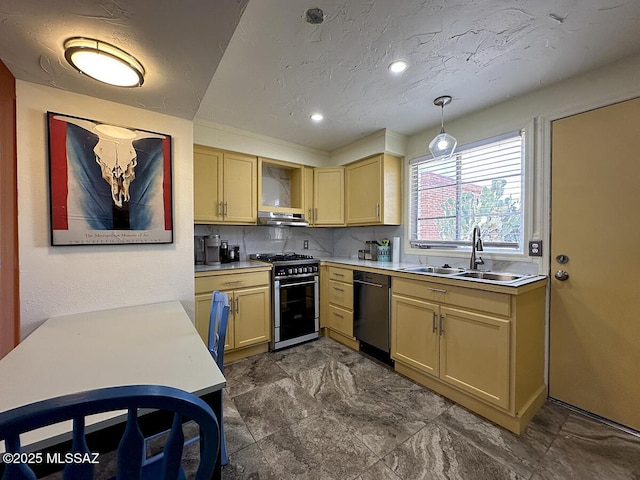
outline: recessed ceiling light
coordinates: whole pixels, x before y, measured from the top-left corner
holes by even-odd
[[[401,73],[407,69],[408,65],[405,61],[401,60],[393,62],[389,65],[388,69],[393,73]]]
[[[143,84],[145,71],[142,65],[131,55],[117,47],[99,40],[79,37],[68,38],[64,43],[65,57],[70,65],[80,72],[97,80],[112,85],[126,87],[137,87]]]
[[[318,113],[315,113],[310,116],[310,118],[315,122],[321,122],[323,119],[324,118],[322,114]]]

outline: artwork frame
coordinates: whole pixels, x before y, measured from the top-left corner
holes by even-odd
[[[52,246],[134,244],[166,244],[174,242],[173,225],[172,137],[166,134],[53,112],[47,112],[49,172],[50,226],[50,242]]]

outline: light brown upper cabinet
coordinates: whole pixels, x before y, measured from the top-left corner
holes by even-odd
[[[305,214],[304,207],[304,166],[277,160],[258,157],[258,198],[260,202],[259,211]]]
[[[379,154],[349,164],[345,167],[346,187],[346,225],[401,225],[402,204],[401,175],[402,167],[400,158],[387,154]]]
[[[344,225],[344,167],[334,167],[330,168],[314,168],[313,220],[314,226],[339,226]]]
[[[232,224],[257,224],[257,158],[254,156],[195,145],[194,150],[194,222],[201,224],[227,223]]]
[[[305,165],[303,173],[304,180],[303,211],[305,218],[310,226],[314,226],[314,203],[313,205],[314,197],[314,168],[306,166]]]

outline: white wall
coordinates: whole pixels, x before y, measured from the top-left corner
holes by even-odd
[[[22,81],[17,81],[17,137],[21,318],[21,328],[23,338],[50,316],[180,299],[189,312],[193,311],[194,284],[193,279],[193,235],[192,160],[193,122]],[[55,112],[153,131],[171,135],[173,144],[173,203],[174,243],[165,245],[120,245],[51,247],[50,240],[46,111]]]
[[[328,166],[330,157],[328,152],[266,136],[228,126],[196,119],[194,123],[194,143],[202,145],[285,161],[318,167]]]

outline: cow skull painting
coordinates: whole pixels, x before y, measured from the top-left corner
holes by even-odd
[[[122,207],[124,202],[128,202],[130,198],[129,191],[129,186],[135,178],[135,168],[137,164],[137,155],[132,141],[144,138],[164,138],[162,135],[105,124],[97,124],[91,121],[80,119],[65,117],[65,121],[74,124],[98,135],[98,142],[94,148],[96,162],[100,165],[103,179],[110,185],[113,202],[118,207]]]
[[[64,238],[72,242],[60,244],[93,243],[149,243],[153,241],[163,243],[167,236],[172,240],[171,197],[170,136],[137,129],[123,127],[65,115],[49,113],[52,215],[53,237]],[[150,230],[161,234],[149,234]]]

